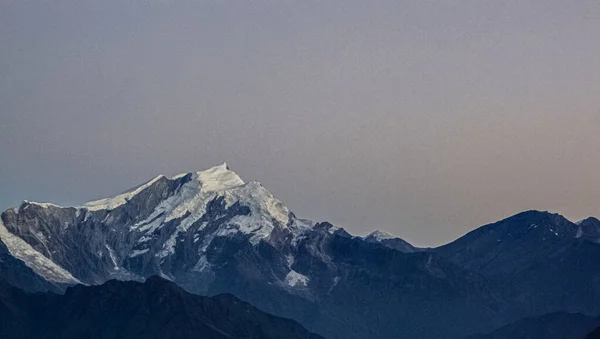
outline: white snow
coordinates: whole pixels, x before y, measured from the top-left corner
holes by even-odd
[[[177,193],[162,202],[148,218],[131,226],[131,229],[150,234],[167,222],[187,216],[180,221],[176,231],[167,242],[161,257],[173,252],[173,247],[178,233],[187,231],[191,225],[204,216],[208,203],[219,197],[223,197],[228,208],[237,202],[249,207],[251,212],[249,216],[239,216],[234,218],[220,230],[220,235],[230,234],[238,231],[247,234],[252,234],[251,243],[257,243],[261,240],[269,237],[274,227],[274,222],[284,227],[290,226],[291,230],[296,233],[301,233],[315,224],[309,221],[298,221],[290,224],[290,211],[258,182],[254,181],[247,184],[234,172],[228,169],[226,162],[220,165],[203,171],[191,173],[192,179],[181,187]],[[161,175],[125,193],[113,197],[85,203],[82,208],[87,210],[86,219],[90,216],[88,211],[109,210],[117,208],[165,176]],[[103,222],[110,223],[113,215],[107,214]],[[190,173],[183,173],[168,180],[174,180]],[[51,204],[38,204],[42,206],[56,206]],[[144,241],[149,241],[150,237],[143,237]]]
[[[118,265],[116,256],[114,251],[107,243],[105,246],[109,253],[109,256],[112,262],[114,267],[113,267],[115,271],[119,271],[120,269]]]
[[[90,210],[89,212],[86,208],[85,213],[85,214],[83,222],[87,222],[91,216]]]
[[[389,233],[383,231],[377,230],[375,231],[364,237],[364,238],[368,238],[370,237],[378,241],[381,241],[387,239],[392,239],[397,238],[397,237]]]
[[[227,225],[233,225],[241,232],[245,234],[252,234],[250,240],[254,245],[261,240],[269,237],[274,228],[274,221],[284,227],[288,226],[290,219],[290,212],[282,203],[271,195],[260,183],[254,181],[244,185],[222,192],[228,207],[237,202],[250,208],[250,215],[232,217],[232,219]]]
[[[152,240],[152,237],[146,236],[141,237],[138,241],[138,243],[142,243]]]
[[[244,185],[244,183],[238,175],[228,169],[226,163],[200,172],[192,173],[192,180],[188,182],[180,188],[179,192],[161,203],[155,210],[146,220],[136,224],[131,228],[143,231],[152,232],[166,222],[183,217],[186,213],[191,213],[186,219],[181,221],[180,229],[184,231],[188,229],[191,225],[205,214],[207,204],[222,193],[221,191]],[[172,180],[188,174],[182,174],[174,177]],[[163,216],[157,217],[162,214]]]
[[[129,257],[132,258],[133,258],[146,253],[150,250],[148,249],[144,249],[142,250],[135,250],[131,253]]]
[[[336,226],[332,226],[328,229],[328,233],[333,234],[342,228]]]
[[[244,181],[234,172],[230,171],[226,163],[221,164],[206,170],[194,173],[201,183],[203,191],[220,191],[243,185],[244,185]],[[183,177],[191,173],[182,173],[171,178],[172,181]]]
[[[35,205],[39,206],[43,208],[48,208],[52,207],[59,208],[63,208],[63,207],[50,203],[49,203],[31,202],[27,200],[25,200],[24,203]]]
[[[201,272],[209,270],[211,267],[210,263],[208,261],[206,256],[204,255],[202,255],[199,260],[196,264],[192,270],[197,272]]]
[[[292,268],[291,267],[295,261],[295,259],[293,255],[288,255],[287,254],[286,259],[288,266],[288,267]]]
[[[91,211],[103,210],[111,210],[116,208],[124,204],[129,200],[147,188],[151,186],[159,180],[164,177],[164,175],[160,175],[147,182],[128,192],[113,197],[85,203],[84,207]]]
[[[244,181],[234,172],[229,170],[226,163],[221,164],[223,165],[216,166],[207,170],[197,173],[200,181],[202,184],[202,189],[205,191],[220,191],[243,185],[244,185]]]
[[[182,173],[174,176],[170,179],[172,180],[176,180],[186,176],[187,175],[191,173],[185,172],[187,173]]]
[[[131,230],[137,230],[146,234],[140,241],[149,239],[149,235],[166,223],[176,219],[181,219],[175,231],[169,238],[157,256],[163,258],[173,253],[178,233],[185,232],[197,221],[205,215],[208,203],[218,198],[224,198],[226,208],[230,207],[236,203],[246,206],[250,209],[250,215],[236,216],[222,226],[210,237],[223,236],[239,232],[251,235],[250,240],[253,244],[269,237],[274,227],[274,222],[286,228],[290,222],[290,211],[277,199],[256,181],[246,183],[235,173],[229,170],[226,163],[204,171],[191,173],[191,180],[184,184],[177,193],[162,202],[148,218],[131,226]],[[303,221],[289,226],[294,231],[302,230],[315,224],[307,221]],[[203,229],[207,224],[203,224],[199,230]],[[181,177],[188,174],[182,174],[175,177]]]
[[[175,231],[171,236],[163,245],[162,251],[156,254],[156,257],[160,259],[165,258],[170,255],[175,253],[176,237],[177,236],[179,232]]]
[[[341,277],[337,276],[333,278],[333,283],[331,287],[329,288],[328,293],[332,293],[331,292],[337,285],[341,279]]]
[[[287,275],[285,279],[285,281],[289,286],[294,287],[299,285],[303,286],[307,286],[310,279],[307,277],[293,270],[291,270]]]
[[[10,253],[16,258],[22,261],[37,274],[49,281],[60,283],[68,283],[72,284],[77,283],[81,283],[78,279],[74,278],[71,273],[53,262],[35,249],[30,245],[20,238],[10,233],[0,219],[0,239],[7,247]]]

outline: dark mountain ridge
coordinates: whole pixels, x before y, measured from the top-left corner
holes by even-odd
[[[591,218],[584,223],[576,224],[557,214],[537,211],[527,211],[495,223],[481,227],[447,245],[434,250],[443,257],[462,267],[479,272],[501,289],[504,296],[514,305],[519,305],[523,315],[538,315],[560,311],[593,315],[600,314],[600,269],[600,247],[598,235],[600,230],[600,225]]]
[[[49,293],[27,294],[4,283],[0,283],[0,337],[8,339],[17,338],[56,338],[67,339],[72,338],[123,339],[152,338],[171,339],[182,338],[246,339],[250,338],[263,339],[271,338],[318,339],[323,337],[309,332],[294,321],[270,315],[263,312],[231,295],[220,295],[213,297],[204,297],[191,294],[186,292],[172,283],[158,277],[151,277],[144,283],[111,280],[102,285],[89,287],[79,285],[67,289],[64,295]]]
[[[542,339],[579,339],[583,338],[592,330],[600,324],[600,317],[593,317],[580,314],[574,314],[563,312],[557,312],[537,317],[529,317],[501,327],[487,334],[481,334],[470,336],[466,339]]]

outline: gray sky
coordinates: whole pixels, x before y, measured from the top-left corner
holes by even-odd
[[[437,245],[453,239],[478,226],[527,209],[558,211],[573,219],[600,214],[600,3],[596,0],[488,1],[484,0],[344,1],[40,1],[6,0],[0,1],[0,210],[27,200],[72,204],[113,195],[162,173],[168,175],[207,168],[225,161],[246,180],[258,180],[300,217],[331,221],[358,235],[377,228],[394,233],[418,245]]]

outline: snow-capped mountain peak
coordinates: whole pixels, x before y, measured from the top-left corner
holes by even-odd
[[[195,223],[206,216],[209,204],[219,199],[224,200],[224,208],[228,209],[236,204],[249,208],[248,214],[234,217],[228,222],[221,225],[219,235],[228,234],[237,231],[247,234],[253,234],[251,239],[253,243],[268,237],[275,226],[274,221],[280,226],[285,227],[290,224],[290,211],[257,181],[246,183],[224,163],[203,171],[177,175],[168,181],[174,181],[181,180],[181,184],[171,196],[161,202],[147,218],[133,225],[132,228],[144,232],[152,232],[165,223],[177,220],[179,231],[185,231]]]
[[[170,179],[163,175],[159,175],[151,180],[143,184],[131,189],[126,192],[113,197],[87,202],[82,206],[90,211],[105,210],[112,210],[124,204],[144,190],[151,187],[161,179],[174,180],[180,179],[191,174],[193,180],[197,181],[201,190],[205,192],[212,192],[221,191],[241,186],[245,184],[243,180],[234,172],[229,169],[226,163],[219,165],[206,170],[192,173],[185,173],[177,175]]]
[[[174,262],[186,261],[186,265],[192,265],[192,272],[207,272],[213,264],[208,253],[226,238],[248,241],[253,246],[265,241],[277,246],[289,243],[313,227],[315,222],[297,219],[283,203],[277,199],[257,181],[245,182],[224,164],[201,171],[182,174],[170,178],[160,175],[145,183],[116,196],[86,203],[82,206],[60,207],[55,205],[26,202],[17,209],[12,209],[2,214],[6,227],[2,240],[9,239],[10,234],[17,234],[27,241],[30,247],[29,252],[36,252],[39,258],[45,257],[80,280],[91,283],[100,283],[110,278],[137,279],[147,271],[166,277],[173,277]],[[82,252],[87,262],[95,262],[96,267],[82,275],[76,272],[82,267],[63,254],[71,252]],[[23,253],[16,242],[4,241],[14,253]],[[80,248],[78,239],[86,239],[85,249]],[[41,272],[51,272],[47,270],[37,269]]]
[[[221,164],[206,170],[193,173],[183,173],[175,176],[171,179],[174,180],[184,177],[190,174],[201,183],[202,190],[207,191],[221,191],[244,185],[245,183],[236,173],[230,170],[226,163]]]

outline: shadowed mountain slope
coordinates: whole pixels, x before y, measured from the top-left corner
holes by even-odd
[[[120,339],[155,338],[167,339],[202,338],[218,339],[249,338],[263,339],[271,338],[318,339],[322,337],[309,332],[294,321],[269,315],[230,295],[221,295],[213,297],[202,297],[188,293],[172,283],[157,277],[151,277],[145,283],[133,282],[123,282],[112,280],[102,285],[90,287],[80,286],[68,288],[64,296],[50,293],[29,295],[3,283],[0,288],[0,337],[4,339],[19,338],[32,338],[65,339],[74,338]]]
[[[507,325],[495,330],[490,333],[471,336],[467,339],[560,339],[577,339],[582,338],[593,329],[600,324],[600,317],[592,317],[579,314],[572,314],[564,312],[558,312],[537,317],[526,318]]]

